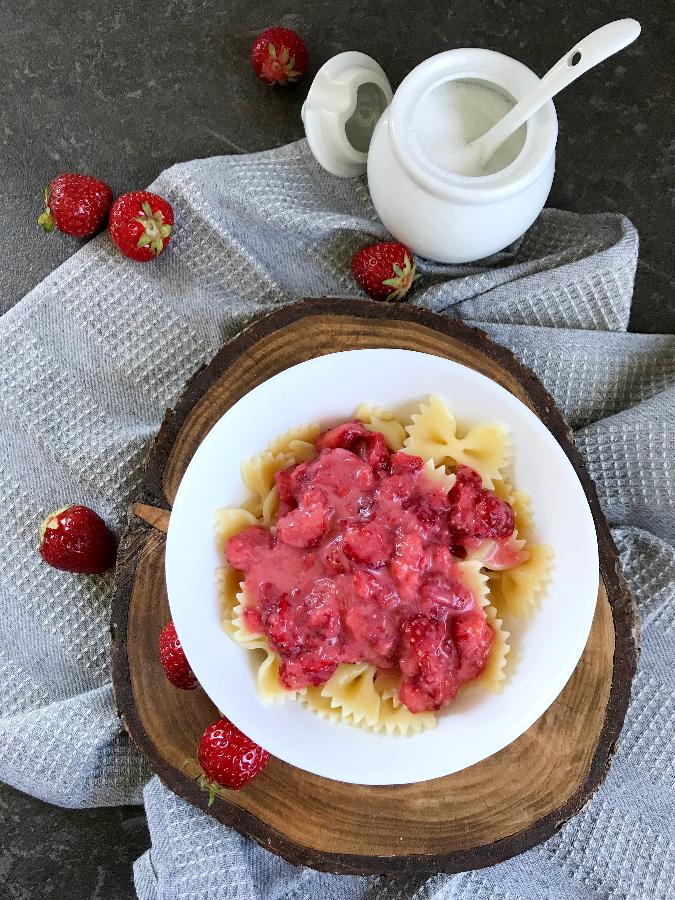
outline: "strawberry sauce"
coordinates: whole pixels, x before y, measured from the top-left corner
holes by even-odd
[[[505,541],[514,531],[513,508],[482,487],[480,476],[466,467],[459,468],[455,485],[448,494],[425,474],[423,459],[401,452],[391,454],[381,434],[368,431],[360,422],[350,422],[320,434],[315,443],[320,456],[276,473],[280,508],[275,530],[253,526],[229,539],[225,553],[230,564],[245,574],[244,586],[250,605],[245,614],[249,629],[264,632],[280,659],[280,679],[289,690],[326,683],[340,663],[369,662],[380,669],[401,672],[400,699],[412,712],[438,709],[454,698],[460,685],[477,677],[485,667],[494,636],[480,604],[462,581],[458,561],[479,540]]]

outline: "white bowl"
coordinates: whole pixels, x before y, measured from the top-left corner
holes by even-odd
[[[311,773],[345,782],[365,784],[405,784],[451,774],[488,757],[520,736],[553,702],[570,677],[587,642],[597,598],[599,571],[595,527],[582,487],[562,448],[537,417],[505,389],[469,368],[432,355],[393,349],[342,352],[317,358],[285,370],[248,393],[219,420],[197,450],[181,482],[171,514],[166,551],[166,577],[172,618],[193,671],[216,706],[245,733],[280,759]],[[439,715],[436,729],[408,738],[372,734],[358,728],[326,722],[295,701],[265,706],[256,691],[250,655],[222,631],[214,578],[219,561],[214,544],[214,513],[220,507],[240,504],[246,497],[239,471],[240,462],[266,446],[272,438],[295,425],[318,420],[327,426],[349,418],[360,401],[386,407],[413,406],[432,392],[443,396],[460,424],[495,421],[507,423],[514,442],[513,482],[531,493],[538,541],[553,545],[555,557],[552,579],[538,611],[524,624],[508,623],[517,652],[516,665],[507,666],[508,676],[502,694],[469,691]]]

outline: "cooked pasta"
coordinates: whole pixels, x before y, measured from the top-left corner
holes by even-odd
[[[329,700],[332,708],[340,710],[340,718],[351,717],[354,723],[369,726],[375,725],[379,718],[381,697],[373,684],[377,671],[374,666],[363,663],[356,664],[340,664],[333,675],[321,689],[321,696]],[[307,702],[311,708],[312,704],[311,697]]]
[[[434,728],[436,724],[436,715],[432,712],[423,712],[413,713],[402,704],[395,705],[392,697],[381,701],[378,719],[372,726],[368,726],[368,730],[378,733],[384,732],[390,735],[397,735],[406,736],[423,732]]]
[[[436,464],[446,463],[469,466],[480,474],[486,487],[492,488],[495,479],[499,479],[510,458],[511,445],[506,426],[499,423],[480,424],[473,427],[462,436],[458,434],[457,425],[454,417],[442,399],[433,394],[420,407],[420,412],[413,414],[411,423],[406,427],[407,437],[404,444],[406,450],[425,459],[433,459]]]
[[[279,678],[279,667],[280,661],[278,655],[272,651],[265,645],[266,656],[258,668],[256,679],[258,692],[262,702],[266,704],[274,702],[283,703],[287,699],[297,697],[298,692],[290,690],[284,687]]]
[[[508,641],[510,633],[503,628],[503,620],[498,617],[497,611],[493,605],[486,605],[485,612],[489,623],[494,633],[493,643],[486,667],[474,682],[476,685],[483,686],[494,693],[502,692],[505,676],[505,669],[510,648]]]
[[[489,602],[489,586],[487,574],[482,571],[481,561],[468,559],[457,563],[457,568],[461,574],[462,581],[469,589],[473,594],[475,599],[482,607],[486,607]]]
[[[251,494],[250,498],[242,507],[252,513],[256,518],[261,516],[264,504],[275,484],[274,476],[276,472],[291,465],[296,461],[291,453],[276,453],[266,450],[241,463],[241,474],[244,485]]]
[[[486,667],[469,686],[497,692],[503,688],[509,655],[509,632],[504,626],[504,617],[529,615],[544,591],[554,557],[550,547],[530,542],[535,528],[530,496],[505,479],[512,448],[506,427],[498,423],[478,424],[462,433],[442,399],[431,395],[410,418],[363,403],[354,414],[367,430],[381,433],[390,451],[419,455],[425,460],[424,473],[447,493],[455,483],[455,468],[466,465],[479,473],[484,486],[513,507],[516,529],[504,546],[511,556],[508,569],[494,563],[494,542],[487,540],[454,563],[461,582],[472,592],[476,604],[483,608],[494,637]],[[266,634],[252,632],[245,611],[248,600],[240,583],[242,575],[225,562],[225,546],[231,537],[256,523],[274,529],[279,510],[275,472],[317,456],[315,441],[321,430],[319,424],[293,427],[270,443],[269,447],[241,464],[242,479],[250,495],[241,507],[220,510],[216,517],[216,544],[222,564],[217,571],[217,587],[224,630],[245,649],[257,652],[260,658],[256,676],[258,691],[263,702],[280,702],[293,697],[326,721],[365,728],[376,733],[411,735],[435,727],[437,714],[429,711],[414,713],[399,699],[401,676],[396,671],[380,671],[368,663],[341,663],[325,684],[292,691],[282,685],[279,675],[280,657],[270,648]]]
[[[297,454],[297,448],[301,445],[306,445],[311,446],[314,450],[314,442],[321,430],[319,423],[310,423],[312,424],[298,426],[291,428],[284,433],[273,440],[267,447],[267,451],[274,455],[290,453],[295,459],[295,461],[300,461]]]
[[[402,448],[407,435],[402,421],[389,411],[363,403],[358,406],[355,412],[355,418],[361,421],[370,430],[382,433],[389,447],[394,452]]]
[[[434,465],[434,460],[427,459],[424,467],[426,476],[431,480],[437,482],[442,489],[446,492],[451,491],[456,479],[453,473],[448,472],[447,467],[443,465]]]
[[[530,496],[526,491],[520,490],[513,491],[513,500],[511,504],[513,506],[515,517],[516,530],[519,537],[526,540],[530,538],[534,523],[532,505]]]
[[[501,612],[519,618],[530,616],[536,607],[550,577],[553,560],[553,551],[549,545],[527,544],[528,557],[526,561],[513,568],[490,574],[490,592],[496,606]]]

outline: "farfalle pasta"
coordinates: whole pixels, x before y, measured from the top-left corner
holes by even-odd
[[[405,423],[389,411],[363,403],[358,406],[355,412],[355,418],[363,423],[368,430],[380,432],[384,437],[390,450],[395,451],[401,450],[406,439]]]
[[[533,542],[534,522],[529,495],[511,485],[506,476],[512,449],[507,429],[498,423],[480,423],[461,433],[451,413],[441,398],[432,395],[408,419],[370,404],[359,405],[352,420],[323,433],[317,423],[292,428],[240,467],[249,497],[241,507],[220,510],[216,517],[216,542],[222,565],[216,576],[224,630],[255,658],[257,687],[263,703],[297,701],[324,719],[391,735],[412,735],[433,727],[437,716],[465,688],[500,691],[508,674],[509,632],[505,620],[530,614],[544,593],[553,558],[552,548]]]
[[[285,453],[272,453],[268,449],[242,462],[241,467],[241,474],[244,485],[251,495],[245,502],[242,507],[258,518],[262,517],[264,504],[269,501],[270,495],[275,489],[275,472],[294,464],[295,460],[291,452]]]
[[[553,551],[549,545],[529,544],[527,548],[527,559],[511,568],[489,574],[490,592],[498,609],[506,614],[519,618],[525,618],[531,615],[544,592],[549,578],[553,559]]]
[[[349,718],[354,724],[372,727],[379,721],[381,697],[374,684],[378,669],[373,665],[363,663],[343,663],[338,666],[335,672],[321,689],[321,696],[329,700],[332,707],[341,710],[341,716]],[[307,705],[313,705],[310,700]]]
[[[483,423],[473,426],[461,436],[458,431],[456,420],[442,399],[435,394],[420,406],[419,412],[412,415],[412,421],[406,428],[407,437],[403,443],[406,450],[425,459],[433,459],[435,463],[467,466],[480,474],[485,488],[493,488],[493,481],[500,478],[503,470],[509,462],[512,450],[507,428],[499,423]]]

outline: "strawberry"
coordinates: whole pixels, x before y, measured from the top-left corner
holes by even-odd
[[[301,497],[298,507],[277,520],[277,538],[284,544],[298,548],[307,548],[315,545],[327,530],[331,508],[324,492],[318,489],[310,489]]]
[[[198,745],[198,759],[204,773],[200,779],[200,784],[204,789],[209,788],[209,806],[211,805],[220,785],[231,790],[239,790],[256,777],[265,767],[269,759],[269,753],[251,740],[224,717],[211,724],[205,731]]]
[[[90,508],[80,505],[69,505],[50,514],[41,526],[39,551],[43,559],[50,565],[61,570],[85,574],[94,574],[102,572],[111,567],[115,560],[115,545],[113,536],[102,519]]]
[[[460,466],[457,471],[455,482],[448,495],[451,506],[448,522],[451,533],[459,541],[476,538],[497,540],[507,538],[515,531],[515,516],[512,507],[506,502],[501,500],[490,490],[483,488],[481,476],[474,470],[466,466]]]
[[[134,191],[120,196],[112,205],[109,218],[109,231],[112,241],[125,256],[140,262],[150,261],[163,252],[169,242],[174,220],[172,207],[168,202],[156,194],[146,191]]]
[[[397,242],[386,242],[368,246],[357,252],[352,259],[352,272],[354,277],[369,296],[376,300],[399,301],[404,299],[414,281],[420,277],[416,272],[413,254],[403,245]]]
[[[251,53],[252,66],[257,76],[266,83],[283,85],[296,82],[306,71],[308,63],[307,49],[303,41],[295,31],[282,27],[271,27],[260,33],[255,40]]]
[[[46,233],[51,233],[55,227],[62,232],[78,238],[87,238],[99,231],[104,224],[113,201],[112,189],[103,181],[85,175],[65,173],[57,176],[44,191],[45,210],[37,219],[38,224],[42,226]]]
[[[175,687],[187,690],[191,690],[197,687],[198,682],[190,667],[179,639],[173,621],[171,621],[162,629],[159,639],[159,655],[162,666],[167,679]]]
[[[448,638],[445,622],[418,613],[402,624],[400,630],[399,666],[404,677],[399,692],[400,700],[413,712],[438,709],[457,694],[459,684],[457,676],[458,656],[455,646]]]
[[[375,568],[379,568],[385,565],[391,557],[394,549],[393,540],[390,533],[380,524],[376,521],[346,525],[344,541],[344,553],[349,559],[354,560]]]

